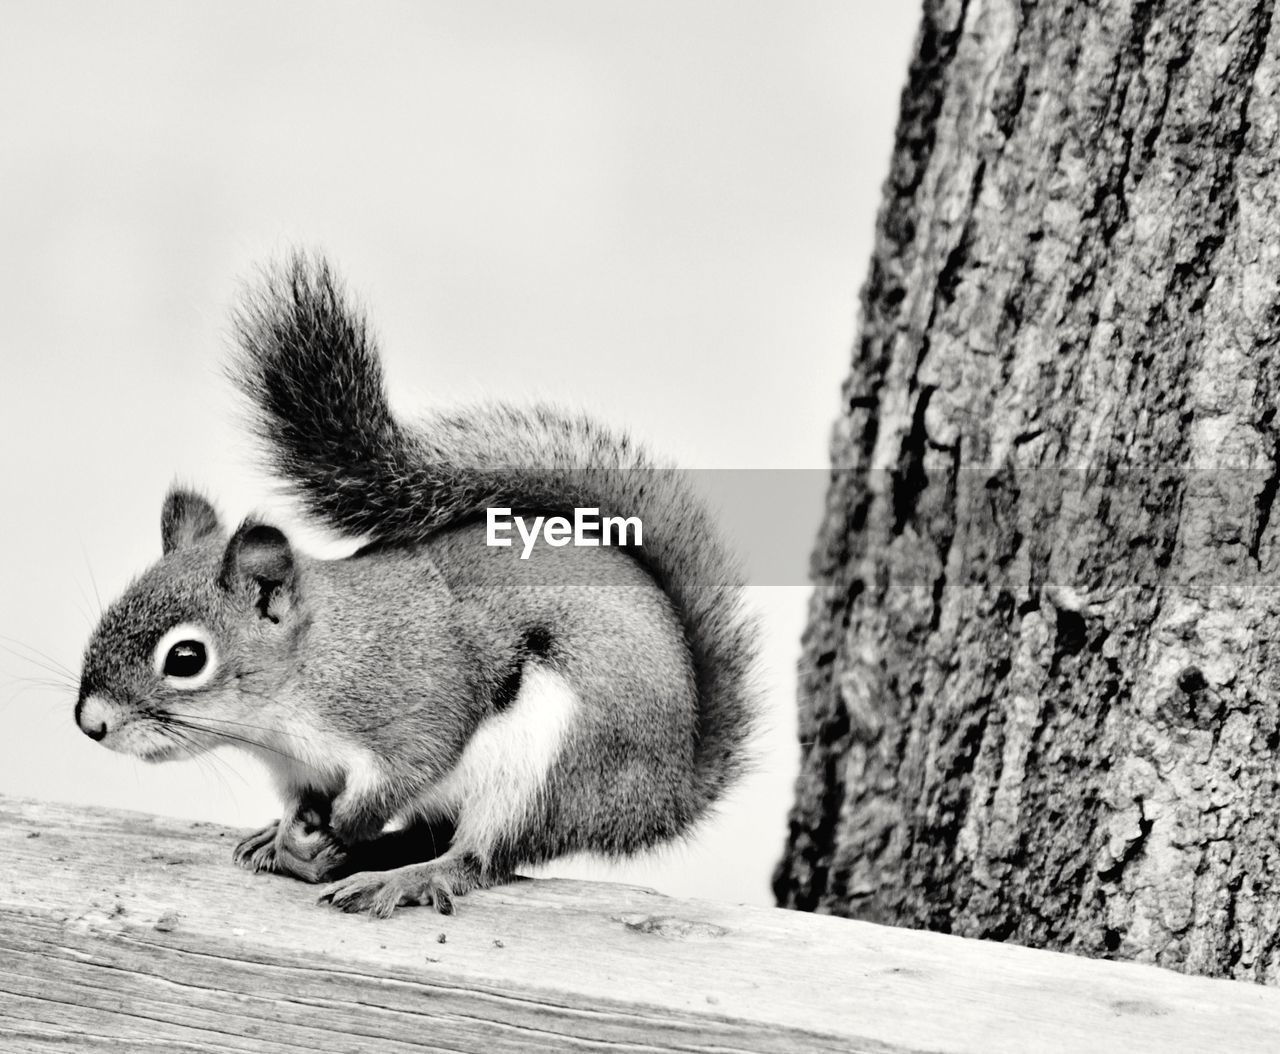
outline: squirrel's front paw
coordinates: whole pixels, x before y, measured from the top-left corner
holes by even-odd
[[[318,883],[332,878],[347,861],[347,848],[326,828],[311,822],[311,817],[297,817],[287,822],[276,821],[245,839],[236,848],[232,856],[236,864],[254,872],[269,872],[292,876],[310,883]]]
[[[366,911],[376,918],[387,918],[398,906],[411,904],[434,905],[440,914],[454,913],[453,899],[487,883],[483,881],[478,864],[473,857],[446,855],[430,862],[410,865],[383,872],[363,872],[352,875],[327,887],[318,898],[319,903],[329,903],[343,911],[353,913]]]
[[[254,872],[275,871],[275,843],[280,822],[276,820],[242,840],[233,851],[233,860],[238,866]]]

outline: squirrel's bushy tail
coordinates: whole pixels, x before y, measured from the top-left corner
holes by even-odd
[[[391,543],[421,541],[445,527],[482,517],[490,506],[572,517],[574,508],[599,508],[601,516],[638,516],[644,525],[644,547],[631,550],[671,600],[682,620],[695,671],[699,708],[695,761],[699,809],[714,800],[741,773],[744,741],[751,735],[756,709],[751,681],[757,634],[741,600],[742,575],[722,545],[709,515],[680,472],[654,463],[632,440],[590,419],[541,406],[526,409],[495,405],[436,415],[416,427],[400,423],[390,413],[375,344],[361,313],[351,308],[337,279],[323,259],[296,254],[248,293],[234,321],[242,352],[232,376],[252,402],[256,425],[278,473],[293,486],[308,510],[337,531]]]

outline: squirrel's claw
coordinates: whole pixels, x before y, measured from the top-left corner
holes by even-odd
[[[468,859],[447,854],[435,860],[380,872],[363,872],[352,875],[327,887],[320,895],[318,903],[327,903],[348,913],[367,912],[375,918],[388,918],[398,906],[412,904],[433,905],[440,914],[454,914],[454,898],[482,885],[479,868]]]
[[[431,876],[421,881],[407,881],[393,872],[364,872],[353,875],[326,888],[318,899],[318,903],[328,903],[347,913],[367,912],[374,918],[388,918],[398,906],[405,904],[419,904],[434,905],[441,914],[453,914],[453,892],[447,880],[439,876]]]
[[[314,825],[301,817],[289,822],[276,821],[244,839],[234,850],[233,859],[236,864],[255,873],[266,872],[288,875],[313,884],[328,880],[346,863],[346,848],[326,829]]]
[[[233,860],[236,865],[253,872],[275,871],[275,842],[277,838],[280,821],[273,822],[243,839],[233,851]]]

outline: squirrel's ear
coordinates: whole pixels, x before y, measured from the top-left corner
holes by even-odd
[[[164,500],[161,517],[162,547],[164,556],[176,550],[199,543],[222,531],[217,513],[209,502],[197,493],[176,486],[171,488]]]
[[[291,546],[283,533],[274,527],[245,520],[231,538],[224,553],[218,584],[227,591],[248,587],[255,593],[255,606],[262,617],[277,623],[292,603],[295,567]]]

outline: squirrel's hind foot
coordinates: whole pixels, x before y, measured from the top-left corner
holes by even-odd
[[[332,884],[322,891],[318,900],[350,913],[367,912],[373,917],[386,918],[400,905],[433,905],[440,914],[454,913],[454,899],[474,889],[493,885],[497,878],[483,873],[477,858],[470,854],[448,852],[439,858],[386,871],[357,873]]]

